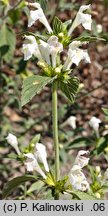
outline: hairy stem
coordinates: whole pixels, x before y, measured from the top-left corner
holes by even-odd
[[[52,106],[53,122],[53,136],[54,142],[55,158],[55,178],[57,182],[59,179],[60,174],[59,159],[59,150],[58,135],[58,119],[57,104],[57,90],[58,86],[57,81],[55,81],[53,82],[52,91]],[[55,196],[55,199],[59,199],[59,195],[58,192]]]

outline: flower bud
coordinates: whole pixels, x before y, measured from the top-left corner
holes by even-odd
[[[100,193],[96,192],[95,195],[99,200],[101,197]]]
[[[18,141],[16,136],[10,133],[9,133],[7,137],[6,138],[7,142],[14,148],[18,155],[22,154],[21,153],[18,146]]]

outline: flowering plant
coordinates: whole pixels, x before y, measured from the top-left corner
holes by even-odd
[[[33,57],[36,57],[36,62],[41,71],[39,75],[33,75],[26,78],[23,83],[21,103],[23,107],[25,105],[48,84],[52,84],[52,105],[53,127],[54,148],[55,152],[55,170],[53,173],[50,169],[47,162],[47,155],[45,146],[39,142],[39,137],[35,137],[26,150],[21,151],[18,146],[18,139],[12,134],[7,135],[7,142],[13,146],[17,154],[17,157],[25,167],[28,172],[33,173],[37,172],[37,177],[34,175],[27,175],[23,177],[19,177],[16,180],[18,186],[20,182],[25,182],[29,180],[35,180],[40,179],[46,186],[51,188],[54,199],[59,199],[60,194],[71,194],[73,199],[76,198],[83,199],[95,199],[95,197],[92,193],[92,191],[85,175],[83,172],[83,168],[88,164],[89,160],[86,156],[89,152],[84,150],[79,151],[75,161],[68,175],[61,179],[60,176],[59,145],[58,138],[58,124],[57,101],[57,92],[59,88],[69,100],[72,104],[74,101],[76,96],[79,89],[79,81],[78,77],[74,76],[72,68],[73,64],[77,66],[83,60],[87,63],[91,62],[87,49],[83,49],[83,45],[87,45],[91,38],[87,37],[81,37],[74,39],[72,37],[72,33],[77,26],[82,25],[85,29],[90,31],[92,22],[91,13],[91,5],[86,5],[80,7],[75,19],[71,24],[67,22],[63,23],[56,16],[53,21],[52,28],[49,24],[42,8],[40,4],[36,2],[34,3],[26,3],[26,7],[30,8],[28,20],[28,27],[30,27],[38,20],[46,27],[47,31],[44,36],[30,32],[24,35],[24,42],[22,47],[22,51],[24,55],[24,60],[26,61]],[[14,178],[4,190],[4,197],[7,196],[10,190],[14,189],[13,184]],[[71,117],[65,124],[69,123],[71,119],[70,125],[75,129],[76,127],[75,117]],[[95,125],[94,129],[98,137],[98,128],[99,120]],[[62,56],[64,49],[66,53],[66,60],[63,60]],[[90,123],[92,127],[93,118]]]

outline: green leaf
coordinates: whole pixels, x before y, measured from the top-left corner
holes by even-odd
[[[4,46],[0,46],[0,54],[2,57],[8,52],[9,48],[9,46],[7,45],[2,45]]]
[[[49,0],[38,0],[38,1],[40,4],[43,10],[46,10],[47,5],[48,1]]]
[[[57,35],[62,32],[63,32],[64,28],[64,26],[61,20],[59,20],[59,18],[55,16],[53,22],[53,33]]]
[[[9,15],[10,18],[12,22],[12,24],[16,24],[20,19],[20,10],[18,9],[13,9],[15,10],[10,10]]]
[[[40,181],[36,181],[38,182],[33,183],[30,187],[27,192],[27,194],[29,194],[35,191],[39,192],[44,185],[45,185],[44,182]]]
[[[23,106],[29,102],[33,97],[41,91],[44,87],[55,79],[55,77],[52,78],[43,76],[37,76],[33,75],[33,76],[28,77],[24,80],[23,85],[22,93],[21,104]]]
[[[69,100],[72,104],[73,103],[77,94],[79,87],[79,79],[77,77],[73,77],[71,78],[67,81],[68,82],[62,81],[60,82],[59,85],[60,88],[65,95]]]
[[[103,111],[106,116],[108,116],[108,108],[102,108]]]
[[[82,42],[83,42],[87,41],[92,42],[99,40],[104,41],[106,40],[104,38],[100,38],[93,36],[80,36],[82,37],[78,37],[74,39]]]
[[[79,137],[77,138],[70,143],[68,144],[66,149],[69,149],[82,147],[86,147],[94,143],[92,141],[89,137]]]
[[[40,138],[40,134],[39,134],[35,136],[31,141],[29,145],[29,152],[33,152],[34,150],[35,144],[39,142]]]
[[[16,38],[14,32],[10,29],[4,24],[1,29],[0,32],[0,55],[8,64],[12,59],[14,54],[16,42]],[[5,48],[9,47],[8,48],[7,50],[6,48],[3,56],[2,55],[2,47],[3,47],[5,46]]]
[[[97,199],[94,195],[90,194],[89,194],[86,192],[79,191],[75,190],[69,191],[67,190],[66,192],[73,195],[74,196],[78,199],[81,200],[96,200]]]
[[[35,144],[39,142],[40,138],[40,134],[38,134],[34,137],[33,138],[30,143],[29,145]]]
[[[100,138],[99,148],[98,146],[97,148],[96,151],[97,149],[97,154],[99,154],[103,152],[104,150],[108,145],[108,135],[107,133],[104,137],[103,136],[101,140]]]
[[[106,32],[101,33],[102,37],[102,38],[106,39],[105,40],[107,44],[108,41],[108,33]]]
[[[36,177],[31,175],[27,175],[23,176],[17,177],[13,179],[7,183],[6,184],[3,190],[3,195],[2,193],[3,199],[7,197],[9,193],[13,191],[15,188],[16,190],[16,186],[17,187],[21,184],[26,183],[24,182],[36,180]]]

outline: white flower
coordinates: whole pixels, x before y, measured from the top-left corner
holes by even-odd
[[[89,153],[89,151],[88,151],[83,150],[79,151],[75,160],[75,163],[73,163],[81,168],[85,167],[87,164],[88,166],[89,158],[85,157],[84,155],[88,155]]]
[[[97,174],[100,174],[101,173],[101,169],[100,166],[96,166],[95,169]]]
[[[85,191],[89,189],[89,183],[88,183],[86,178],[83,172],[82,173],[82,168],[88,164],[89,161],[90,160],[83,155],[88,154],[88,151],[80,150],[82,151],[79,151],[77,156],[75,160],[75,162],[73,166],[70,171],[69,176],[70,181],[73,187],[78,190]]]
[[[39,159],[43,164],[46,171],[49,172],[49,169],[47,161],[47,155],[46,148],[43,144],[39,143],[37,143],[36,146],[36,150],[35,155],[38,160],[39,157]]]
[[[40,40],[39,49],[41,53],[43,60],[44,60],[48,63],[47,64],[51,65],[50,56],[50,52],[49,48],[48,43],[42,40]]]
[[[69,174],[69,178],[71,183],[74,189],[75,188],[77,190],[85,191],[89,189],[89,183],[88,183],[86,178],[84,174],[81,170],[79,166],[75,165],[74,165]]]
[[[46,176],[40,167],[35,156],[31,153],[26,153],[28,154],[24,154],[24,155],[27,159],[24,163],[28,172],[33,172],[35,170],[44,178],[46,179]]]
[[[28,23],[28,27],[31,27],[35,22],[35,21],[39,20],[47,29],[50,34],[52,31],[52,30],[48,22],[42,9],[39,3],[29,3],[29,5],[34,7],[38,9],[36,10],[32,10],[31,9],[29,18]]]
[[[75,116],[71,116],[61,125],[64,126],[69,125],[70,126],[74,129],[76,129],[76,117]]]
[[[16,136],[10,133],[9,133],[7,137],[6,138],[7,142],[14,148],[18,155],[22,154],[21,153],[18,146],[18,141]]]
[[[82,24],[83,27],[88,30],[91,30],[92,19],[90,14],[85,14],[84,11],[89,10],[91,9],[91,5],[84,5],[86,6],[81,6],[76,16],[75,20],[74,20],[72,25],[68,33],[68,35],[72,35],[71,34],[76,27],[81,24]]]
[[[82,43],[79,41],[73,41],[69,46],[68,56],[66,61],[63,67],[64,71],[65,70],[71,69],[70,68],[72,64],[73,63],[77,65],[78,67],[78,63],[79,64],[81,60],[84,60],[89,63],[91,62],[90,59],[89,55],[88,54],[87,50],[80,49],[79,46],[83,44],[84,43]]]
[[[99,125],[101,122],[101,120],[100,119],[95,117],[96,116],[94,116],[90,119],[89,124],[94,130],[97,136],[98,138],[99,136]]]
[[[35,37],[30,35],[30,36],[25,35],[25,40],[26,38],[25,44],[24,42],[22,50],[24,54],[24,60],[27,60],[31,58],[32,56],[33,55],[39,59],[40,61],[42,58],[41,53],[40,53],[37,42],[36,41]]]
[[[62,50],[63,52],[63,46],[62,44],[58,42],[58,38],[55,36],[51,36],[48,40],[47,42],[46,42],[42,40],[40,40],[39,48],[42,56],[45,61],[50,65],[52,64],[53,67],[56,67],[56,62],[57,54],[61,52]],[[51,60],[50,59],[50,54],[51,56]],[[52,60],[52,63],[51,61]]]
[[[58,37],[54,36],[52,36],[48,39],[47,43],[48,42],[50,52],[52,59],[52,66],[55,67],[56,67],[56,60],[57,54],[63,51],[63,45],[62,44],[58,42]]]
[[[46,171],[49,172],[49,169],[47,161],[47,156],[46,149],[44,145],[40,143],[36,143],[36,145],[34,153],[35,154],[31,153],[24,154],[27,159],[24,163],[26,167],[27,171],[31,172],[36,171],[44,178],[46,179],[47,178],[45,174],[42,170],[38,162],[38,160],[42,162]]]

